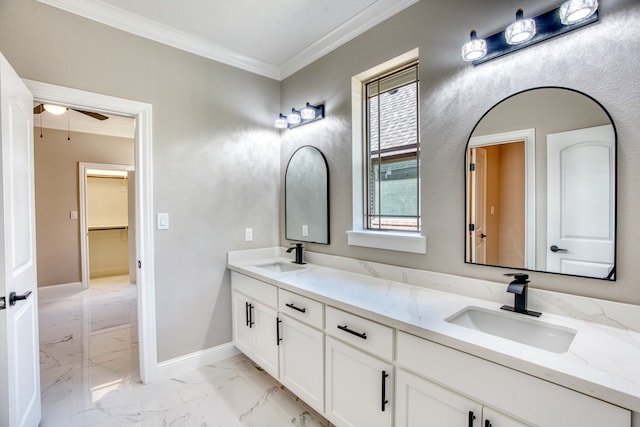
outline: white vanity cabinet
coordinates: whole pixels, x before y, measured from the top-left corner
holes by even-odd
[[[326,307],[326,355],[325,360],[326,380],[326,405],[325,416],[332,422],[339,426],[361,427],[387,427],[393,425],[393,404],[394,367],[391,361],[393,354],[393,329],[333,308]]]
[[[526,427],[527,425],[520,422],[488,407],[484,407],[479,403],[408,372],[402,369],[398,369],[396,380],[396,427],[442,427]]]
[[[236,347],[271,375],[278,379],[278,349],[277,314],[276,310],[277,304],[277,288],[273,286],[246,276],[232,272],[232,292],[233,340]]]
[[[630,411],[557,385],[462,352],[400,331],[397,338],[397,362],[401,372],[406,369],[422,377],[424,391],[428,382],[445,385],[442,392],[450,395],[462,394],[485,405],[482,411],[485,416],[482,424],[462,424],[461,427],[469,425],[486,427],[519,426],[525,425],[551,427],[588,427],[593,426],[628,427],[632,424]],[[420,416],[413,413],[415,405],[425,404],[430,393],[414,391],[407,392],[406,375],[399,375],[397,408],[408,415],[398,414],[398,426],[414,425],[401,422],[405,419]],[[508,418],[509,413],[518,418],[522,423]],[[446,424],[454,427],[461,424]],[[416,425],[429,425],[424,422]],[[418,391],[422,388],[412,387]],[[477,415],[477,420],[483,419]],[[415,380],[410,384],[417,384]]]
[[[323,304],[305,297],[284,290],[279,288],[279,313],[280,329],[279,333],[280,341],[279,349],[280,361],[280,372],[279,381],[314,409],[320,413],[324,412],[324,336],[323,329],[324,309]]]

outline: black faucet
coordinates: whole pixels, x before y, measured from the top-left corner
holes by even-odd
[[[295,250],[295,260],[291,262],[293,263],[300,264],[306,264],[303,260],[303,248],[302,243],[296,243],[295,246],[290,247],[290,248],[285,252],[290,253]]]
[[[518,313],[539,317],[542,313],[533,311],[527,309],[527,295],[529,279],[529,275],[522,273],[508,273],[504,276],[511,276],[515,279],[507,286],[507,292],[514,294],[514,306],[503,305],[501,309]]]

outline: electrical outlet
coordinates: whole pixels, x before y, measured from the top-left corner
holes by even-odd
[[[70,219],[73,220],[77,220],[78,218],[78,212],[76,211],[70,211]]]
[[[245,228],[245,241],[247,241],[248,242],[253,240],[253,229],[251,228]]]
[[[302,235],[303,237],[307,237],[309,235],[308,226],[309,225],[302,225]]]

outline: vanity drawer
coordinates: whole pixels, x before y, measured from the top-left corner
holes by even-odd
[[[232,271],[231,276],[232,288],[237,291],[253,299],[273,308],[277,308],[277,288],[274,286],[242,274]]]
[[[326,333],[352,345],[375,355],[388,361],[392,361],[394,353],[393,349],[394,335],[393,329],[367,319],[327,306],[326,309]]]
[[[322,329],[324,325],[324,321],[323,304],[314,300],[288,291],[283,289],[278,289],[279,297],[279,311],[291,317],[301,321],[309,325],[318,329]]]

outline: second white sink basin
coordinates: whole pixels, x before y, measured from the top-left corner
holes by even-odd
[[[556,353],[563,353],[568,351],[577,331],[568,328],[543,322],[536,319],[530,319],[518,314],[489,310],[477,307],[468,307],[446,319],[447,322],[479,331]]]
[[[270,263],[261,265],[256,265],[256,267],[262,268],[266,270],[277,272],[285,272],[303,269],[304,267],[301,265],[291,263],[281,262],[274,262]]]

